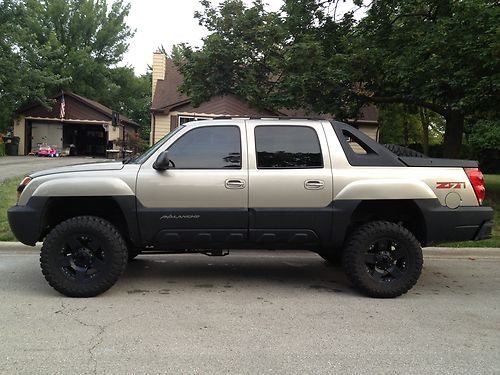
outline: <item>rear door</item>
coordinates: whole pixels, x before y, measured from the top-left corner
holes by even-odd
[[[224,123],[203,126],[199,123],[194,127],[187,127],[186,131],[179,132],[179,136],[168,146],[169,158],[172,162],[172,167],[165,171],[158,171],[152,168],[153,160],[149,160],[140,167],[137,183],[138,212],[141,233],[146,242],[166,248],[178,248],[233,247],[245,242],[248,237],[248,177],[244,121],[233,124]]]
[[[247,124],[247,131],[249,154],[249,192],[250,240],[263,247],[289,247],[308,248],[330,239],[332,220],[332,174],[328,146],[321,122],[273,121],[266,123],[249,120]]]

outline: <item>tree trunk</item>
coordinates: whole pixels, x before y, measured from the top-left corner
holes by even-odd
[[[446,121],[445,129],[444,142],[444,149],[443,156],[446,158],[459,158],[461,150],[463,133],[464,125],[464,116],[460,111],[450,111],[444,116]]]
[[[429,118],[426,112],[426,109],[422,108],[419,108],[419,111],[422,128],[422,143],[423,151],[424,155],[428,156],[429,148]]]

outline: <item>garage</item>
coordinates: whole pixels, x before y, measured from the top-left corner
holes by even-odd
[[[37,154],[40,149],[49,146],[56,149],[60,155],[91,156],[102,156],[120,149],[122,144],[122,139],[127,140],[131,134],[137,132],[139,125],[126,117],[115,112],[111,109],[97,102],[71,92],[63,92],[52,98],[52,106],[48,108],[40,103],[36,103],[22,108],[17,111],[14,123],[14,135],[20,138],[19,147],[19,155]],[[115,121],[112,120],[115,113]]]

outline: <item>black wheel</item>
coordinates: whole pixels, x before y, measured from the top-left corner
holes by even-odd
[[[340,252],[331,252],[329,253],[318,253],[323,259],[331,265],[334,266],[340,267],[342,264],[342,253]]]
[[[400,145],[394,144],[384,144],[384,148],[385,147],[398,156],[408,157],[412,157],[427,158],[424,154],[409,148]]]
[[[102,293],[110,288],[118,279],[126,268],[128,253],[126,245],[121,235],[115,227],[107,221],[97,217],[89,216],[81,216],[66,220],[55,227],[47,236],[42,246],[40,261],[43,275],[50,285],[59,292],[70,297],[91,297]]]
[[[423,262],[422,250],[418,241],[406,228],[394,223],[382,221],[376,221],[364,225],[355,230],[350,237],[344,250],[343,263],[346,274],[356,288],[368,296],[382,298],[391,298],[399,296],[405,293],[415,285],[421,273]]]

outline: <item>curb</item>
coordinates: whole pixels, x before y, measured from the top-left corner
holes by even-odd
[[[424,257],[437,258],[481,258],[485,259],[492,258],[500,258],[500,248],[464,248],[428,247],[423,249]],[[41,241],[34,246],[28,246],[18,242],[0,242],[0,253],[38,253],[42,244]],[[294,250],[293,250],[288,252],[298,253]]]

